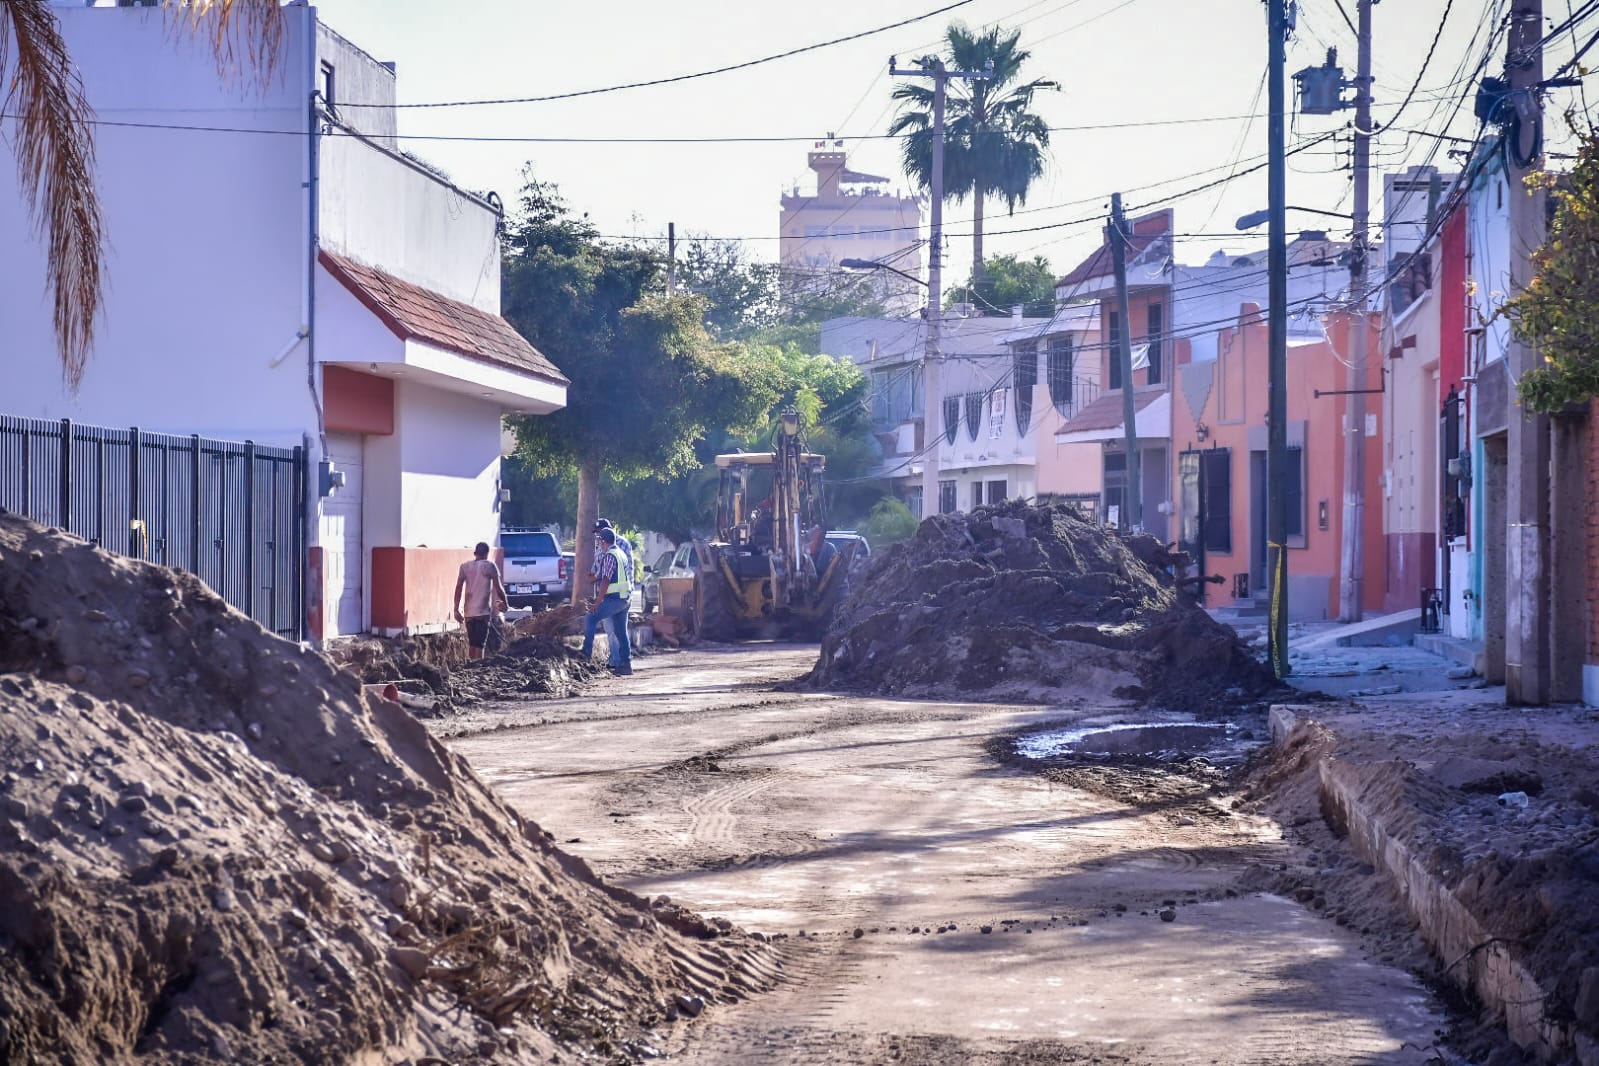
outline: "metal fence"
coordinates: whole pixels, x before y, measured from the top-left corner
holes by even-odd
[[[84,537],[109,551],[191,571],[232,604],[270,630],[291,639],[303,638],[307,471],[304,449],[178,436],[0,415],[0,507]]]

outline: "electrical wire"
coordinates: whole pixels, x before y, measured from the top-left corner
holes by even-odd
[[[592,96],[627,90],[673,84],[742,70],[872,36],[929,19],[970,4],[974,0],[956,0],[942,7],[883,26],[753,59],[704,71],[562,93],[526,97],[424,102],[400,104],[346,104],[341,106],[354,107],[408,109],[449,108],[546,102]]]

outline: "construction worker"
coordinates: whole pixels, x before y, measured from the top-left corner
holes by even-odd
[[[595,589],[593,604],[586,620],[585,637],[582,654],[586,660],[592,657],[593,637],[598,626],[612,623],[609,664],[614,673],[625,676],[632,673],[628,622],[631,594],[631,577],[628,557],[617,544],[617,535],[613,529],[605,526],[598,534],[603,549]]]
[[[479,542],[474,548],[474,558],[460,566],[454,592],[453,618],[463,624],[468,638],[468,660],[481,660],[491,637],[491,629],[498,612],[506,609],[508,601],[497,566],[488,558],[490,549],[486,542]],[[465,599],[463,616],[463,591]]]

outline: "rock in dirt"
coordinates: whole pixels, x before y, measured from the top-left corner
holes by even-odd
[[[97,551],[84,542],[0,513],[0,736],[8,817],[0,819],[0,1063],[479,1062],[484,1031],[509,1031],[492,1062],[610,1059],[660,1021],[676,994],[752,991],[776,973],[766,947],[729,928],[710,938],[687,911],[659,921],[644,900],[600,882],[582,861],[559,850],[541,828],[519,816],[397,704],[364,695],[360,681],[321,656],[267,633],[190,575]],[[139,688],[124,683],[130,668],[147,675]]]
[[[997,699],[1048,699],[1072,691],[1129,697],[1179,710],[1201,711],[1211,702],[1263,695],[1275,686],[1269,672],[1228,627],[1217,622],[1176,586],[1188,559],[1146,535],[1125,536],[1084,519],[1071,507],[1015,501],[965,514],[938,515],[922,522],[913,538],[878,554],[837,612],[808,683],[816,687],[924,697],[957,695]]]

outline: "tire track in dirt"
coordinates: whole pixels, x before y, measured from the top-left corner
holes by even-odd
[[[699,1066],[1023,1066],[1088,1063],[1314,1066],[1423,1063],[1399,1045],[1431,1035],[1437,1010],[1403,973],[1362,960],[1354,937],[1292,902],[1253,895],[1239,878],[1285,853],[1273,825],[1226,808],[1201,819],[1191,805],[1214,799],[1164,796],[1136,781],[1144,805],[993,762],[987,739],[1062,718],[1062,709],[844,699],[759,701],[747,710],[728,710],[709,691],[661,709],[637,729],[579,722],[529,736],[531,759],[558,788],[520,785],[531,818],[549,804],[620,884],[770,934],[785,975],[780,987],[751,1001],[706,993],[711,1010],[671,1038],[672,1057]],[[476,751],[502,764],[522,757],[498,739]],[[1173,898],[1176,919],[1157,916]]]

